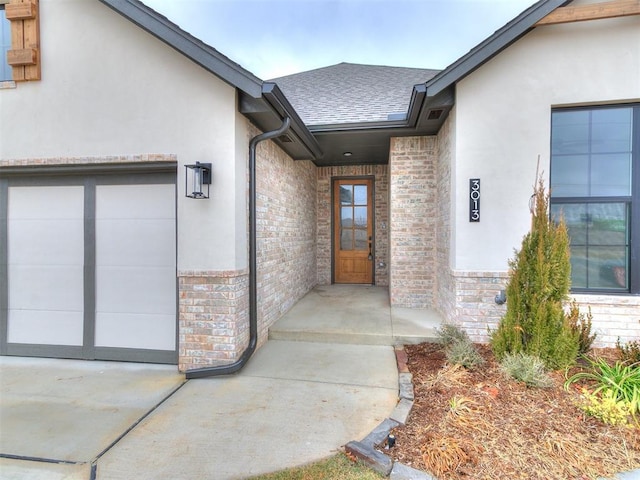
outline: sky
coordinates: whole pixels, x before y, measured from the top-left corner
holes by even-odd
[[[443,69],[533,4],[536,0],[143,0],[146,4],[263,80],[269,79],[344,62],[379,65]]]

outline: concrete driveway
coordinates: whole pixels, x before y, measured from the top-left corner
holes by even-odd
[[[348,441],[361,439],[390,414],[397,402],[398,379],[393,348],[388,346],[298,342],[271,340],[257,352],[243,371],[234,376],[185,381],[173,366],[8,357],[0,357],[0,477],[19,480],[96,479],[237,479],[314,461],[332,454]]]

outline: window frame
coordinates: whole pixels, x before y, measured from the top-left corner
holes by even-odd
[[[11,66],[8,62],[6,54],[8,50],[2,52],[2,57],[0,60],[3,62],[6,69],[10,74],[10,78],[4,78],[0,77],[0,83],[7,82],[13,82],[13,70]],[[0,12],[5,12],[5,7],[9,2],[9,0],[0,0]],[[10,32],[11,28],[10,21],[6,19],[6,14],[3,14],[3,18],[0,18],[0,22],[7,22]],[[11,48],[11,39],[10,37],[8,47]],[[2,41],[2,38],[0,38],[0,41]]]
[[[631,157],[631,181],[630,195],[622,196],[579,196],[553,197],[553,177],[550,171],[550,184],[551,188],[550,206],[559,206],[565,204],[576,204],[580,205],[610,203],[624,203],[629,205],[629,253],[627,266],[628,272],[628,288],[613,289],[607,288],[585,288],[581,287],[571,288],[572,293],[588,294],[625,295],[640,295],[640,103],[626,103],[552,108],[550,118],[550,170],[554,161],[553,146],[553,114],[559,112],[584,111],[592,111],[600,109],[623,108],[632,108]]]

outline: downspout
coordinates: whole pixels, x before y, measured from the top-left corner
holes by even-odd
[[[256,209],[256,152],[257,146],[260,142],[280,136],[289,129],[291,121],[289,117],[285,117],[281,126],[276,130],[263,133],[251,138],[249,145],[249,232],[250,239],[249,254],[249,343],[239,359],[232,364],[213,367],[208,367],[189,370],[185,373],[187,379],[199,378],[232,374],[242,369],[254,352],[257,344],[258,333],[257,322],[257,232]]]

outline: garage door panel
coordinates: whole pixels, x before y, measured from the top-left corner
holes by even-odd
[[[9,218],[50,220],[53,219],[82,219],[84,214],[84,206],[83,202],[84,190],[83,186],[22,186],[9,188]]]
[[[96,222],[97,234],[97,253],[96,264],[100,266],[109,265],[147,266],[175,266],[175,220],[171,219],[101,219]]]
[[[96,325],[95,342],[97,347],[107,347],[164,350],[175,350],[176,342],[175,315],[116,313],[104,313],[98,312],[96,318]]]
[[[59,345],[83,346],[83,313],[76,311],[19,310],[13,309],[9,311],[8,343]]]
[[[9,297],[9,311],[16,309],[22,309],[64,311],[78,311],[82,312],[84,299],[83,292],[83,266],[37,266],[9,265],[8,270],[10,280]]]
[[[10,233],[9,250],[9,264],[32,265],[82,265],[84,260],[84,226],[82,220],[68,219],[29,219],[11,220],[8,224],[8,229]]]
[[[175,316],[176,300],[175,295],[175,270],[170,268],[116,267],[98,267],[96,271],[96,312],[165,313],[171,313]]]
[[[135,219],[145,218],[149,219],[156,218],[173,219],[175,208],[175,185],[165,184],[167,185],[101,185],[97,187],[96,213],[98,218],[107,219],[120,219],[124,218]]]

